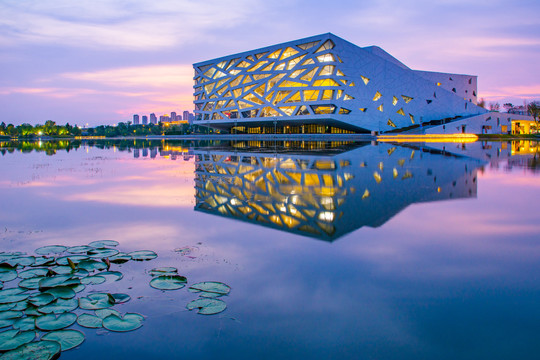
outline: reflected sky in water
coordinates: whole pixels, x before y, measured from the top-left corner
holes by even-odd
[[[119,307],[121,311],[139,312],[147,316],[144,327],[132,333],[106,335],[86,328],[87,341],[77,349],[61,354],[65,359],[128,358],[323,359],[363,358],[370,359],[536,359],[540,354],[539,336],[540,254],[540,178],[533,159],[539,148],[536,143],[415,144],[336,144],[315,144],[143,142],[103,142],[98,147],[80,143],[66,151],[63,143],[45,152],[4,143],[0,157],[0,237],[3,251],[28,251],[47,244],[77,245],[100,239],[116,239],[124,252],[148,248],[160,254],[155,261],[121,265],[125,278],[116,284],[98,285],[94,289],[129,293],[133,300]],[[149,287],[146,270],[159,266],[175,266],[191,283],[208,280],[223,281],[232,287],[224,314],[207,317],[184,311],[185,304],[196,297],[185,290],[163,293]],[[173,250],[189,246],[190,257]],[[288,145],[304,145],[302,150]]]

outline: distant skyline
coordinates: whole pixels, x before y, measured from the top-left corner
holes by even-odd
[[[412,1],[336,1],[332,3],[300,0],[270,2],[257,0],[208,1],[200,2],[182,0],[168,1],[71,1],[67,0],[29,1],[3,0],[0,4],[0,92],[1,121],[8,123],[43,123],[49,119],[61,124],[109,124],[132,120],[133,114],[180,112],[186,110],[193,112],[193,63],[313,35],[330,32],[360,46],[378,45],[413,69],[478,75],[478,97],[490,102],[521,104],[525,101],[540,100],[540,15],[539,1]]]

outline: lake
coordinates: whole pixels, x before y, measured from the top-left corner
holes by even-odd
[[[115,240],[120,244],[102,247],[127,253],[145,249],[157,253],[156,259],[110,264],[109,270],[122,273],[122,278],[78,287],[75,299],[97,293],[129,295],[130,301],[106,305],[120,312],[144,315],[143,325],[134,331],[118,332],[74,324],[67,328],[81,331],[85,339],[80,346],[62,353],[62,359],[510,359],[538,359],[540,355],[540,146],[538,142],[410,143],[272,141],[206,141],[92,140],[84,141],[0,142],[0,247],[2,262],[24,257],[20,251],[36,257],[36,264],[5,265],[5,273],[20,276],[3,282],[4,289],[17,287],[23,270],[57,268],[50,258],[75,255],[90,256],[101,264],[108,255],[72,248],[99,240]],[[209,293],[226,310],[212,315],[202,315],[185,307],[205,293],[188,287],[208,280],[231,286],[229,294]],[[187,279],[187,286],[176,290],[161,290],[150,286],[152,268],[173,267]],[[42,257],[33,251],[46,245],[63,245],[69,249]],[[78,281],[106,270],[102,268],[73,276]],[[94,315],[93,310],[77,308],[69,313]],[[28,302],[7,302],[24,312]],[[45,313],[21,314],[22,318],[42,317]]]

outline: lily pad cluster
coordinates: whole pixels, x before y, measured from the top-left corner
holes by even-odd
[[[60,245],[43,246],[35,250],[35,255],[18,252],[0,252],[0,354],[0,360],[17,359],[56,359],[62,351],[66,351],[78,346],[86,339],[82,331],[67,328],[76,323],[84,328],[101,328],[117,332],[132,331],[142,326],[144,319],[142,315],[134,313],[122,314],[112,307],[130,300],[130,295],[119,293],[93,293],[82,295],[88,286],[121,280],[124,276],[120,271],[111,270],[112,266],[130,261],[145,261],[155,259],[158,254],[147,250],[124,253],[116,249],[118,242],[111,240],[99,240],[85,245],[68,247]],[[86,310],[90,312],[83,313],[79,310]]]
[[[199,298],[192,301],[185,306],[189,310],[197,309],[197,314],[208,315],[213,315],[223,312],[227,306],[225,302],[218,298],[226,296],[230,293],[231,287],[221,282],[209,281],[192,284],[188,289],[192,293],[198,294]],[[150,270],[149,273],[153,278],[150,282],[150,286],[159,290],[177,290],[185,287],[187,283],[187,278],[178,274],[178,270],[173,267],[161,267]]]

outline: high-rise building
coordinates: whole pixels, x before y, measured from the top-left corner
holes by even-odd
[[[177,116],[176,112],[171,112],[170,116],[170,120],[172,121],[176,121],[176,114]]]
[[[148,116],[144,115],[142,117],[142,123],[143,125],[147,125],[148,123]]]
[[[139,123],[139,116],[140,115],[137,114],[133,115],[133,123],[134,125],[138,125]]]
[[[157,124],[157,118],[155,114],[156,113],[151,113],[150,116],[150,123],[153,124]]]
[[[188,112],[187,110],[183,112],[183,118],[184,120],[188,120],[189,122],[189,113],[190,115],[189,110]]]

